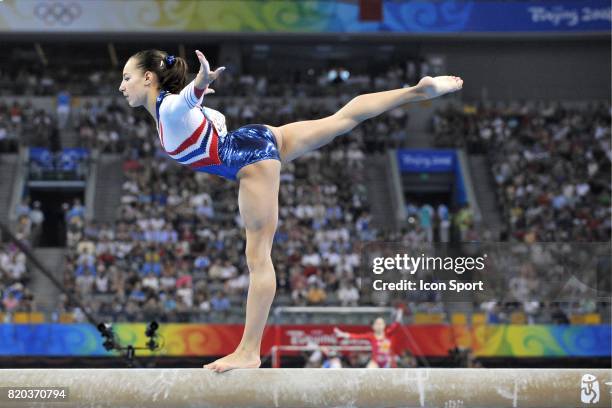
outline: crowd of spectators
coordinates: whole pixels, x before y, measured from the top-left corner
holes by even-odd
[[[15,237],[20,241],[25,243],[29,246],[35,247],[42,231],[42,225],[45,219],[45,216],[41,208],[41,204],[38,200],[32,203],[29,197],[25,197],[17,207],[16,209],[17,223],[15,230]]]
[[[236,202],[236,186],[202,173],[196,173],[171,163],[160,150],[148,117],[128,111],[116,102],[106,106],[90,104],[80,114],[80,123],[87,128],[95,128],[94,120],[112,124],[115,136],[108,146],[111,151],[122,151],[125,157],[123,194],[115,225],[87,225],[69,226],[68,245],[72,249],[65,276],[68,287],[84,295],[94,293],[101,294],[98,308],[104,313],[129,319],[143,318],[143,314],[164,315],[168,320],[198,318],[225,316],[233,310],[238,318],[242,318],[241,308],[248,286],[248,274],[244,257],[244,239]],[[405,128],[405,111],[398,110],[378,121],[364,124],[326,149],[309,153],[305,158],[285,166],[281,175],[280,206],[280,224],[276,235],[273,255],[277,276],[277,305],[354,305],[381,302],[366,296],[358,287],[360,259],[359,242],[395,237],[394,233],[411,240],[426,237],[427,231],[416,223],[408,223],[402,230],[388,233],[374,229],[368,209],[364,164],[365,152],[388,148],[383,136],[392,127]],[[256,108],[253,100],[242,98],[229,100],[221,99],[215,107],[225,114],[229,129],[245,123],[267,122],[267,116],[285,123],[329,114],[345,101],[302,104],[283,99],[260,102]],[[437,211],[443,218],[445,231],[451,218],[442,205]]]
[[[20,312],[31,312],[36,310],[33,294],[28,287],[30,276],[26,266],[26,258],[24,253],[14,244],[0,243],[0,310],[4,315],[4,322],[10,322],[13,313]]]
[[[133,139],[125,130],[147,133],[150,122],[144,115],[123,114],[127,107],[119,101],[118,84],[120,80],[120,68],[94,71],[73,69],[63,66],[43,70],[34,68],[27,70],[0,70],[0,83],[5,84],[3,94],[26,96],[53,96],[53,104],[46,110],[33,107],[32,102],[0,102],[0,151],[15,151],[18,145],[48,147],[52,152],[61,149],[59,132],[75,132],[78,139],[78,147],[96,147],[105,152],[121,152],[123,147],[130,147]],[[394,66],[376,75],[353,74],[342,80],[332,79],[330,73],[337,69],[315,69],[277,72],[273,81],[269,80],[270,75],[240,74],[227,70],[214,84],[217,96],[212,97],[210,105],[239,120],[227,128],[255,122],[260,123],[283,124],[299,119],[311,119],[332,111],[319,105],[310,106],[310,101],[299,102],[292,102],[301,98],[326,97],[345,102],[357,94],[397,88],[415,84],[418,79],[416,68]],[[406,127],[407,115],[405,109],[397,109],[368,130],[366,138],[375,139],[377,135],[384,134],[384,142],[379,147],[401,145],[407,138]],[[278,102],[265,104],[264,108],[257,102],[260,97],[278,98]],[[90,101],[82,96],[101,96],[104,100]],[[421,66],[425,76],[429,69]],[[296,113],[303,114],[302,118],[295,118]],[[219,102],[214,99],[228,101]]]
[[[465,105],[459,108],[451,106],[434,114],[433,125],[437,145],[442,147],[463,147],[473,154],[483,154],[489,163],[493,182],[491,188],[495,191],[504,224],[502,240],[517,243],[556,242],[573,243],[575,251],[579,242],[609,242],[611,235],[611,184],[610,103],[593,103],[586,105],[549,104],[526,102],[521,104],[515,103],[499,103],[495,105]],[[563,324],[569,322],[569,313],[592,313],[606,306],[593,302],[593,296],[578,295],[570,302],[555,302],[551,297],[535,302],[533,296],[523,302],[504,302],[494,298],[480,305],[491,323],[508,323],[514,312],[524,312],[528,323],[547,321]],[[559,277],[554,268],[541,268],[536,274],[533,268],[508,268],[520,272],[510,279],[508,289],[512,292],[524,292],[536,286],[539,297],[546,297],[540,292],[545,288],[552,288]],[[587,268],[580,264],[576,269],[586,274]]]
[[[462,109],[450,107],[444,111],[437,112],[434,118],[434,128],[438,145],[458,147],[465,146],[470,152],[484,152],[490,164],[498,201],[507,230],[507,239],[512,241],[545,242],[609,241],[611,232],[611,195],[610,166],[612,154],[610,143],[610,103],[602,103],[580,108],[572,108],[557,104],[547,106],[513,105],[496,107],[466,106]]]
[[[128,156],[134,157],[138,156],[138,151],[143,151],[147,154],[153,154],[156,145],[150,136],[156,132],[148,114],[141,110],[132,110],[115,97],[106,100],[88,101],[73,113],[73,118],[79,146],[98,149],[103,152],[114,153],[123,153]],[[216,95],[207,97],[206,106],[219,110],[225,115],[228,129],[234,129],[250,123],[265,123],[277,126],[297,121],[323,117],[332,114],[351,98],[348,94],[345,98],[316,100],[300,99],[292,99],[283,97],[267,99],[264,104],[253,97],[235,97],[231,95],[226,97]],[[408,135],[406,129],[409,118],[406,109],[397,109],[383,116],[379,120],[366,122],[351,133],[358,134],[364,149],[352,149],[350,153],[362,157],[365,151],[372,152],[381,152],[388,148],[405,145]]]
[[[419,62],[403,60],[389,66],[388,70],[372,74],[373,70],[367,70],[362,67],[353,69],[346,67],[307,68],[303,67],[288,69],[279,67],[268,69],[265,73],[247,72],[237,72],[232,63],[226,64],[228,68],[215,84],[215,88],[225,94],[243,97],[247,96],[286,97],[293,98],[302,96],[313,97],[333,96],[338,97],[344,94],[355,94],[397,88],[407,85],[414,85],[420,77],[440,75],[440,67],[431,65],[426,61]],[[74,96],[109,96],[117,93],[118,86],[121,81],[121,66],[111,67],[108,60],[103,57],[97,62],[101,55],[93,54],[85,58],[64,60],[58,65],[52,65],[45,67],[24,60],[22,64],[13,64],[20,68],[4,67],[0,70],[0,93],[5,95],[48,96],[58,97],[62,94]],[[82,64],[85,59],[89,61],[85,69],[76,65]],[[192,77],[196,70],[192,65]],[[218,65],[223,65],[223,61],[217,61]]]
[[[101,294],[99,312],[130,319],[164,315],[168,319],[188,320],[197,310],[208,316],[224,316],[242,305],[249,283],[244,254],[244,238],[237,206],[235,185],[204,173],[196,173],[162,158],[155,141],[144,138],[127,152],[124,164],[125,182],[122,187],[123,193],[115,225],[69,223],[68,245],[71,250],[65,276],[66,286],[82,295]],[[277,276],[277,303],[311,305],[334,304],[355,305],[359,300],[359,292],[354,284],[359,262],[357,241],[376,238],[376,232],[371,225],[364,182],[362,136],[357,134],[338,141],[334,148],[310,153],[305,159],[284,166],[280,194],[280,218],[273,255]],[[238,120],[230,114],[228,120]]]
[[[23,73],[25,89],[30,85],[35,94],[56,95],[66,109],[52,113],[35,110],[30,103],[14,102],[6,121],[11,126],[10,139],[25,143],[24,135],[30,124],[38,125],[40,135],[27,144],[57,148],[58,143],[50,143],[59,128],[76,131],[79,146],[99,149],[104,152],[121,152],[125,158],[126,182],[118,222],[113,226],[85,225],[82,217],[66,215],[68,244],[72,251],[69,257],[65,282],[68,288],[82,295],[93,293],[112,294],[112,298],[102,296],[91,304],[97,311],[122,314],[129,319],[138,319],[149,310],[153,316],[161,307],[171,319],[188,319],[188,313],[196,309],[226,312],[240,304],[248,285],[248,276],[239,243],[240,220],[236,216],[235,191],[223,184],[217,186],[205,175],[192,173],[159,159],[158,144],[151,136],[155,131],[149,118],[142,112],[129,110],[116,99],[86,101],[77,109],[70,109],[69,98],[62,85],[43,74]],[[288,167],[283,175],[284,181],[300,180],[301,186],[284,184],[280,196],[290,204],[281,207],[281,216],[288,219],[277,235],[277,254],[284,254],[276,262],[279,278],[279,302],[298,304],[330,304],[357,305],[360,296],[352,278],[359,259],[349,235],[372,239],[376,236],[371,229],[361,168],[365,150],[382,151],[387,147],[400,145],[406,138],[407,111],[398,109],[376,123],[368,123],[358,129],[336,149],[323,153],[315,152],[300,165]],[[313,83],[309,89],[295,89],[301,95],[331,96],[346,91],[344,96],[315,103],[294,102],[286,92],[279,92],[279,98],[263,105],[252,98],[234,98],[246,92],[256,80],[258,96],[292,88],[276,82],[268,87],[265,79],[246,75],[233,77],[230,73],[223,83],[216,84],[217,92],[228,91],[232,98],[212,98],[210,105],[225,113],[229,128],[259,122],[281,124],[330,114],[362,88],[384,87],[385,79],[359,77],[342,84]],[[33,222],[24,207],[19,216],[18,233],[29,238],[32,234]],[[316,242],[305,258],[303,271],[290,265],[301,264],[300,248],[304,242]],[[401,86],[401,70],[395,69],[386,74],[386,80]],[[91,74],[90,81],[100,83],[104,74]],[[360,181],[339,190],[339,186],[356,178]],[[117,245],[130,255],[121,260]],[[110,90],[93,87],[104,95],[113,95]],[[66,297],[63,307],[69,311],[72,306]],[[334,93],[317,93],[319,89],[334,89]],[[111,235],[105,243],[97,233]],[[326,258],[321,256],[321,248],[332,254]],[[158,220],[151,225],[135,220]],[[178,218],[170,216],[183,207]],[[110,309],[121,305],[120,311]]]
[[[4,313],[4,322],[10,322],[14,313],[19,312],[33,312],[37,310],[33,294],[29,286],[31,278],[31,273],[27,266],[25,254],[13,243],[0,241],[0,312]],[[27,197],[17,207],[17,223],[14,233],[17,240],[27,247],[35,245],[36,238],[40,233],[45,216],[41,210],[40,202],[36,201],[32,204]]]
[[[0,151],[15,149],[19,141],[60,150],[58,128],[76,132],[79,146],[123,154],[126,180],[115,224],[85,223],[80,202],[66,208],[68,256],[65,274],[66,287],[85,298],[93,293],[92,310],[119,319],[135,320],[163,315],[164,319],[188,321],[199,311],[198,321],[207,316],[242,316],[240,309],[249,284],[244,255],[244,240],[237,208],[235,186],[202,173],[195,173],[169,162],[159,150],[152,121],[143,110],[130,110],[118,99],[108,96],[116,94],[115,72],[101,71],[86,76],[84,90],[70,89],[43,73],[24,72],[20,77],[26,93],[56,96],[58,111],[51,113],[33,108],[29,102],[0,103]],[[280,220],[273,253],[277,276],[277,304],[308,305],[384,304],[390,300],[359,289],[360,249],[356,243],[378,240],[405,242],[451,242],[455,228],[458,241],[476,241],[479,237],[469,207],[449,211],[447,206],[407,205],[408,223],[392,232],[373,229],[368,207],[363,164],[365,155],[404,145],[408,118],[406,109],[397,109],[374,121],[368,121],[331,146],[283,168],[280,196]],[[610,238],[610,105],[580,111],[559,106],[530,108],[526,105],[499,109],[466,106],[463,110],[451,109],[437,113],[433,121],[437,144],[446,147],[467,147],[470,152],[486,154],[490,162],[506,227],[506,238],[515,241],[604,241]],[[416,78],[396,66],[379,76],[353,75],[345,81],[330,81],[329,72],[296,72],[273,81],[261,76],[226,72],[215,85],[216,95],[208,97],[207,105],[224,112],[229,130],[248,123],[282,124],[329,115],[356,94],[403,86]],[[19,216],[18,235],[29,238],[38,209],[36,205]],[[81,92],[106,96],[73,106],[70,97]],[[66,311],[75,309],[66,297],[62,306]],[[428,312],[441,309],[433,298]]]
[[[7,152],[16,152],[19,145],[30,146],[39,146],[46,147],[53,151],[61,150],[61,141],[57,121],[57,115],[51,112],[41,109],[35,108],[31,101],[21,102],[16,100],[11,103],[4,101],[0,101],[0,153]]]
[[[434,243],[432,242],[448,243],[452,241],[457,242],[471,242],[480,239],[473,213],[469,206],[465,205],[451,211],[446,203],[440,203],[436,206],[426,203],[421,205],[408,201],[405,210],[408,224],[414,226],[410,230],[409,241],[413,242]]]

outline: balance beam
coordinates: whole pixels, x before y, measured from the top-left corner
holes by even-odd
[[[220,374],[200,369],[0,369],[0,407],[23,407],[28,406],[61,408],[76,407],[162,407],[166,408],[185,407],[386,407],[445,407],[452,408],[475,407],[581,407],[581,386],[585,378],[596,379],[593,389],[598,389],[598,402],[587,405],[591,407],[610,407],[612,385],[612,370],[597,369],[422,369],[253,369],[235,370]],[[63,387],[68,389],[67,402],[26,403],[7,400],[7,387]],[[595,377],[582,377],[587,374]]]

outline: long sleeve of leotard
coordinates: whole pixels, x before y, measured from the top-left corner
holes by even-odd
[[[178,94],[172,94],[167,96],[164,106],[168,113],[172,115],[179,115],[202,104],[204,91],[195,89],[194,81],[192,81]]]

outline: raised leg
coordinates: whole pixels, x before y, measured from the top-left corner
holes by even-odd
[[[459,77],[444,76],[435,78],[424,77],[416,86],[412,87],[360,95],[354,98],[336,113],[323,119],[295,122],[273,129],[277,137],[282,139],[280,144],[281,158],[286,163],[306,153],[329,143],[336,137],[348,132],[363,121],[410,102],[414,102],[434,98],[443,94],[460,90],[463,82]]]

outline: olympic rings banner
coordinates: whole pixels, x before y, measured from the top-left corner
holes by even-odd
[[[416,355],[435,357],[448,356],[448,350],[458,347],[471,347],[477,357],[610,357],[612,348],[611,338],[612,326],[608,325],[496,325],[454,326],[438,324],[434,325],[411,325],[401,326],[392,337],[393,347],[397,354],[407,349]],[[114,354],[104,350],[101,337],[96,328],[87,324],[0,324],[0,356],[110,356]],[[243,330],[243,325],[171,324],[161,324],[158,331],[162,349],[156,352],[138,351],[139,356],[217,356],[231,353],[239,343]],[[262,351],[266,355],[277,341],[282,345],[305,346],[310,343],[322,345],[368,345],[360,340],[338,340],[333,333],[333,326],[323,325],[268,326],[263,338]],[[122,345],[145,346],[147,339],[145,335],[146,324],[117,324],[112,327]],[[342,326],[343,331],[364,332],[371,329],[366,326]]]
[[[468,0],[439,0],[435,1],[415,0],[382,0],[381,21],[360,20],[359,1],[300,0],[112,0],[0,0],[0,32],[180,32],[287,33],[374,33],[378,32],[436,34],[444,33],[591,32],[609,33],[611,26],[611,9],[609,0],[472,1]]]

